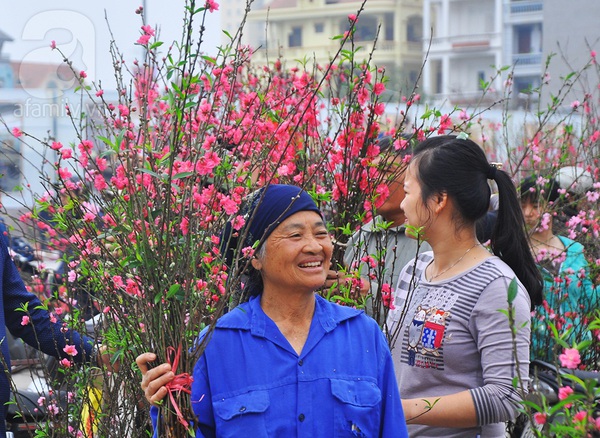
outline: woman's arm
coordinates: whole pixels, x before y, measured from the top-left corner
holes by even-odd
[[[477,417],[473,400],[470,391],[463,391],[455,394],[436,397],[432,397],[417,399],[403,399],[402,404],[407,424],[420,424],[439,427],[445,427],[462,428],[473,427],[477,425]]]
[[[519,373],[524,390],[527,386],[529,365],[529,347],[530,325],[529,302],[525,292],[521,287],[513,303],[516,330],[514,343],[508,317],[505,312],[507,308],[507,295],[509,280],[505,278],[499,278],[491,283],[482,293],[473,310],[470,321],[470,328],[480,354],[483,385],[449,395],[403,400],[403,407],[408,423],[447,427],[472,427],[506,421],[515,417],[521,397],[519,388],[513,388],[513,380]]]

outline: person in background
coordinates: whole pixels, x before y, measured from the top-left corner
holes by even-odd
[[[462,135],[432,137],[417,145],[405,176],[405,197],[401,205],[409,225],[420,229],[420,236],[430,244],[432,251],[422,253],[402,270],[394,299],[394,308],[388,315],[387,328],[398,340],[392,339],[392,354],[395,358],[396,372],[410,436],[421,437],[504,437],[505,422],[518,416],[521,398],[520,388],[527,388],[529,369],[530,313],[532,306],[541,302],[542,282],[529,248],[524,230],[524,223],[515,188],[508,174],[489,164],[481,148]],[[491,235],[491,253],[483,247],[476,237],[476,223],[489,211],[490,195],[489,179],[495,181],[498,187],[499,204],[498,217]],[[514,338],[508,315],[510,310],[517,328]],[[509,311],[509,288],[513,294]]]
[[[380,206],[376,208],[377,215],[353,234],[347,243],[344,255],[344,265],[351,270],[358,269],[362,280],[360,292],[362,296],[372,295],[367,301],[366,312],[382,323],[383,312],[377,312],[373,307],[374,296],[383,292],[384,284],[388,294],[393,295],[392,289],[396,286],[399,275],[403,267],[417,256],[418,251],[425,251],[430,249],[428,244],[409,237],[405,233],[405,216],[400,206],[404,198],[404,177],[406,168],[412,152],[411,136],[402,136],[395,146],[393,137],[383,137],[377,141],[380,151],[380,157],[372,164],[381,170],[382,182],[387,184],[389,193]],[[340,281],[348,281],[348,278],[336,270],[329,270],[325,288],[335,287]],[[376,260],[384,262],[372,267],[368,260]],[[382,163],[383,157],[388,157],[387,161]]]
[[[99,366],[110,366],[110,358],[108,354],[98,354],[104,350],[98,349],[93,340],[67,328],[61,321],[54,318],[44,309],[39,299],[32,293],[28,292],[13,261],[10,256],[4,239],[0,239],[0,341],[6,339],[7,328],[14,337],[21,338],[24,342],[48,355],[69,360],[78,363],[87,363]],[[8,343],[0,342],[2,358],[0,362],[0,437],[6,434],[6,426],[4,421],[6,410],[6,404],[9,400],[10,394],[9,378],[11,365]]]
[[[562,347],[557,343],[549,324],[553,324],[569,345],[590,338],[588,324],[599,304],[598,293],[589,276],[589,268],[582,244],[564,236],[555,234],[554,230],[555,226],[554,213],[559,214],[561,209],[561,197],[559,184],[555,179],[532,175],[522,181],[519,187],[521,206],[525,219],[531,249],[544,280],[544,304],[537,309],[532,322],[532,346],[531,357],[536,359],[554,363]],[[586,363],[585,356],[581,360]]]
[[[332,254],[332,243],[321,213],[309,194],[297,187],[286,185],[270,185],[254,193],[248,201],[247,226],[238,236],[247,236],[243,247],[250,247],[259,242],[250,264],[246,286],[251,299],[219,318],[202,355],[195,364],[191,392],[191,404],[198,422],[196,436],[211,437],[217,436],[322,437],[346,436],[383,437],[407,437],[406,427],[389,349],[384,336],[376,322],[361,311],[329,302],[315,293],[324,284]],[[136,359],[143,376],[142,385],[147,399],[153,404],[167,396],[166,384],[175,378],[168,363],[149,369],[147,363],[157,359],[153,353],[144,353]],[[159,415],[158,407],[152,406],[152,416],[155,423]]]

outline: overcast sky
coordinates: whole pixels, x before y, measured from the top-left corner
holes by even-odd
[[[160,28],[160,38],[166,45],[174,40],[179,40],[181,35],[185,0],[104,0],[92,2],[57,0],[50,2],[39,0],[25,0],[4,8],[0,18],[0,29],[15,40],[4,43],[3,54],[13,60],[28,62],[60,63],[62,60],[58,52],[50,50],[50,43],[54,40],[67,56],[73,60],[79,69],[85,69],[90,79],[101,79],[104,87],[113,84],[111,59],[109,52],[110,35],[108,25],[109,23],[119,48],[128,62],[142,55],[142,49],[134,44],[140,35],[141,19],[135,12],[140,5],[146,4],[146,22],[154,28]],[[219,11],[211,13],[206,25],[203,47],[207,53],[214,55],[221,38]]]

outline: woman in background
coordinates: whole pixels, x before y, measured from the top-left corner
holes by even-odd
[[[598,295],[589,276],[589,268],[582,244],[564,236],[555,234],[554,229],[553,211],[560,212],[560,196],[558,182],[552,178],[530,176],[521,183],[519,188],[521,204],[526,223],[526,228],[529,235],[531,249],[544,280],[544,305],[537,308],[532,323],[532,342],[531,357],[536,359],[554,363],[562,349],[554,337],[549,324],[553,324],[568,345],[590,338],[588,326],[590,318],[598,307]],[[586,363],[586,358],[582,357],[582,362]]]

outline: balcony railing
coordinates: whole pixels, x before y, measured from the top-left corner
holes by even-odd
[[[512,14],[518,14],[527,13],[538,12],[543,10],[543,1],[518,1],[510,3],[510,10]]]
[[[538,65],[542,63],[542,53],[531,53],[527,54],[513,54],[512,58],[513,64],[516,64],[517,66],[530,65]]]
[[[491,33],[469,34],[457,35],[438,37],[434,37],[432,40],[432,46],[440,46],[445,44],[449,44],[453,47],[459,48],[461,47],[482,46],[488,47],[494,44],[501,34],[489,32]]]
[[[411,57],[421,58],[421,47],[420,43],[411,44],[406,42],[386,41],[378,41],[374,55],[375,59],[382,60],[393,60],[399,55],[406,59],[414,60]],[[316,46],[289,47],[281,48],[277,50],[271,49],[271,57],[274,53],[281,52],[284,57],[288,59],[301,59],[305,58],[310,59],[316,56],[319,61],[329,58],[329,55],[336,53],[339,49],[339,42],[335,41],[330,43]],[[373,41],[356,41],[355,46],[362,48],[358,56],[364,56],[372,51]],[[261,48],[256,51],[256,58],[261,59],[266,56],[266,50]]]

